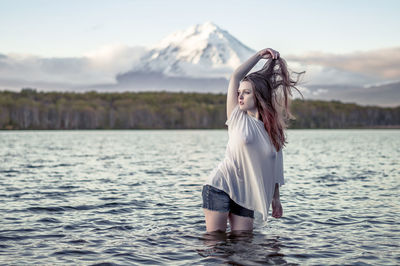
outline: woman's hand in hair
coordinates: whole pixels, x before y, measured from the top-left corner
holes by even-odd
[[[270,59],[270,58],[274,59],[278,59],[280,55],[279,52],[271,48],[268,48],[264,49],[258,52],[259,55],[264,59]]]

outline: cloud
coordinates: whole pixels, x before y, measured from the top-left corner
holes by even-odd
[[[221,93],[225,93],[228,86],[228,80],[222,77],[220,78],[208,78],[186,77],[168,76],[159,72],[153,72],[147,71],[143,72],[137,71],[130,71],[117,76],[117,84],[96,84],[89,87],[85,87],[86,90],[107,91],[167,91],[178,92],[182,91],[187,92],[202,92]]]
[[[367,88],[378,87],[383,86],[396,84],[400,84],[400,80],[390,80],[388,81],[381,82],[370,84],[366,84],[362,87]]]
[[[319,89],[321,88],[317,89],[317,90],[312,92],[313,95],[315,96],[323,94],[328,92],[328,90],[326,89]]]
[[[148,51],[143,47],[131,47],[118,44],[104,46],[85,54],[81,57],[61,58],[44,58],[31,55],[15,54],[0,54],[0,89],[19,90],[25,87],[37,88],[38,90],[67,91],[85,91],[89,90],[108,91],[190,91],[213,92],[226,92],[228,81],[225,77],[209,77],[205,78],[185,77],[173,77],[153,72],[141,72],[132,70],[139,61],[140,57]],[[376,51],[340,55],[316,53],[297,56],[286,56],[289,68],[299,72],[305,70],[306,74],[301,80],[297,87],[306,99],[337,100],[362,104],[372,104],[386,106],[397,106],[400,95],[400,75],[393,74],[399,72],[398,54],[396,54],[400,49],[395,48]],[[302,98],[298,92],[293,91],[293,98]],[[374,62],[371,58],[366,58],[368,56],[381,57]]]
[[[45,88],[57,90],[61,88],[51,87],[54,85],[73,88],[98,83],[117,83],[116,76],[120,73],[130,70],[140,57],[145,52],[145,48],[141,47],[130,47],[122,45],[105,46],[90,52],[81,57],[61,58],[44,58],[31,55],[11,54],[5,55],[0,53],[0,89],[20,89],[23,85],[32,87],[45,85]]]
[[[349,103],[356,103],[362,105],[377,105],[381,106],[392,107],[399,106],[400,90],[400,82],[376,86],[371,86],[367,87],[359,86],[354,86],[322,85],[312,85],[307,87],[308,91],[302,91],[305,99],[332,100],[338,100],[342,102]]]
[[[357,52],[346,54],[337,54],[316,52],[312,52],[302,55],[287,55],[287,59],[295,62],[297,65],[307,69],[309,73],[309,79],[312,84],[324,83],[331,84],[335,84],[334,80],[338,80],[337,84],[353,84],[364,85],[368,83],[377,83],[389,80],[396,80],[400,79],[400,47],[394,47],[383,49],[373,50],[365,52]]]
[[[115,78],[117,74],[128,71],[137,63],[140,58],[147,50],[143,47],[135,46],[137,47],[130,47],[120,44],[111,45],[103,46],[95,50],[85,54],[85,56],[89,61],[89,67],[94,71],[99,71],[102,75],[105,74],[111,76]]]

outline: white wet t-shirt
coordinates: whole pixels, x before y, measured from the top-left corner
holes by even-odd
[[[260,212],[264,221],[266,221],[269,209],[273,197],[275,186],[275,182],[284,185],[282,148],[278,153],[272,144],[266,131],[263,122],[241,110],[237,104],[225,124],[228,126],[228,132],[229,138],[225,154],[225,157],[211,173],[208,177],[205,183],[224,191],[238,204],[248,209]]]

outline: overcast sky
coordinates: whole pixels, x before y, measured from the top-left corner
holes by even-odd
[[[282,54],[299,54],[312,51],[335,53],[347,53],[400,46],[399,20],[400,1],[346,1],[342,0],[310,1],[306,0],[296,1],[196,1],[115,0],[111,1],[99,0],[0,0],[0,53],[5,54],[15,53],[22,54],[29,54],[48,57],[72,57],[84,55],[101,47],[118,44],[133,46],[150,46],[175,30],[184,29],[192,25],[212,21],[255,50],[267,47],[274,47],[280,50]]]

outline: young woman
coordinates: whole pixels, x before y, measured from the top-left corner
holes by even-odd
[[[202,190],[203,206],[207,232],[219,231],[226,232],[228,218],[232,231],[248,231],[253,229],[254,211],[261,212],[264,222],[267,218],[270,204],[272,204],[272,216],[279,219],[283,214],[278,187],[284,183],[282,149],[286,142],[284,131],[286,127],[286,120],[292,118],[289,108],[289,102],[291,94],[291,88],[296,88],[297,81],[291,79],[284,59],[280,58],[279,52],[269,48],[259,51],[236,69],[230,79],[227,96],[227,122],[229,139],[224,159],[210,175],[204,185]],[[259,71],[247,74],[256,64],[261,59],[268,59],[263,68]]]

